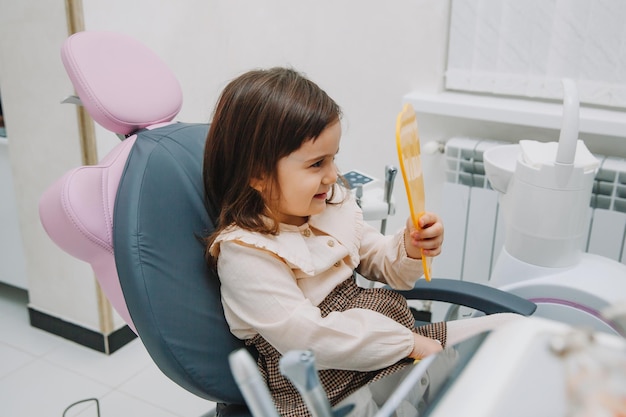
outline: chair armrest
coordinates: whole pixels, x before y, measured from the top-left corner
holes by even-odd
[[[528,316],[532,315],[538,307],[534,303],[518,296],[487,285],[453,279],[436,278],[430,281],[418,280],[413,289],[404,291],[396,290],[407,299],[439,301],[471,308],[490,314],[510,312]]]

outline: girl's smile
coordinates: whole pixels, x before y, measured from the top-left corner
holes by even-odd
[[[326,200],[337,179],[337,170],[335,165],[334,158],[338,151],[341,134],[341,125],[339,121],[325,128],[317,138],[305,141],[300,148],[278,161],[277,170],[277,178],[280,191],[280,196],[276,210],[281,222],[294,225],[301,225],[308,221],[309,216],[321,213],[326,207]]]

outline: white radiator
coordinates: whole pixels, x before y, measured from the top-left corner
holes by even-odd
[[[495,141],[471,138],[452,138],[446,144],[445,150],[446,166],[446,180],[443,191],[441,216],[445,226],[445,237],[442,254],[437,258],[433,268],[433,276],[445,278],[453,278],[477,282],[487,282],[504,242],[504,225],[498,202],[498,193],[491,188],[485,174],[482,153],[489,148],[504,143]],[[592,194],[588,234],[584,251],[604,256],[626,264],[626,160],[596,154],[600,164]]]

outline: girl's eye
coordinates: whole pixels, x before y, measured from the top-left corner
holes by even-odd
[[[321,167],[321,166],[323,162],[323,160],[319,160],[321,161],[318,161],[311,165],[311,167]]]

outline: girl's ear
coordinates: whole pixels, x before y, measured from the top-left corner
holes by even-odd
[[[252,178],[250,181],[250,186],[254,189],[258,191],[259,193],[263,194],[263,193],[265,189],[265,179],[261,178]]]

